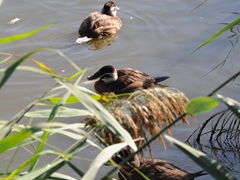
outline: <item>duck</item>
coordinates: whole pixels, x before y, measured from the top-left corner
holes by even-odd
[[[140,174],[136,170],[136,169],[142,173],[147,177],[152,180],[193,180],[196,178],[207,174],[204,170],[193,173],[186,171],[167,161],[160,159],[151,159],[145,160],[140,162],[136,154],[135,156],[126,163],[119,168],[118,175],[120,179],[121,180],[145,180],[145,178]],[[123,159],[130,155],[130,152],[129,152],[125,150],[121,151],[112,157],[112,160],[117,164],[121,163]]]
[[[77,44],[90,41],[92,39],[100,39],[104,37],[105,36],[107,36],[115,34],[119,31],[122,26],[122,22],[118,16],[116,14],[119,9],[115,4],[115,3],[111,1],[107,1],[104,5],[101,11],[102,12],[94,12],[90,14],[84,19],[79,28],[78,32],[80,36],[76,41]]]
[[[146,89],[150,87],[152,87],[156,84],[169,78],[168,76],[153,77],[141,71],[130,68],[125,68],[119,69],[117,70],[114,66],[110,65],[105,65],[107,66],[104,66],[98,71],[94,74],[92,76],[88,76],[87,80],[97,80],[94,84],[95,91],[100,94],[112,93],[116,94],[129,93],[133,92],[137,90]]]

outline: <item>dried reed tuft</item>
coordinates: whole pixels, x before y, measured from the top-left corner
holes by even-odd
[[[161,87],[156,87],[149,89],[136,91],[130,95],[127,99],[111,99],[107,105],[106,103],[106,107],[109,111],[118,121],[131,135],[134,140],[140,137],[144,137],[147,141],[147,133],[153,136],[161,130],[164,126],[169,124],[176,118],[185,112],[184,110],[185,104],[189,101],[183,92],[171,87],[159,88]],[[111,144],[120,142],[121,140],[110,132],[106,127],[99,126],[95,131],[107,144]],[[86,122],[86,127],[91,128],[97,126],[98,122],[95,118],[86,118],[82,121]],[[189,124],[186,115],[182,120],[182,123]],[[158,138],[165,148],[165,144],[161,136]],[[136,141],[138,147],[142,146],[142,141]],[[168,134],[171,135],[170,129],[168,129]]]

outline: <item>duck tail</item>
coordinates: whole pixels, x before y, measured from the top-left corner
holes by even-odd
[[[156,82],[156,84],[159,82],[163,81],[169,78],[169,76],[159,76],[161,77],[156,77],[154,78]]]
[[[83,37],[80,36],[76,41],[76,42],[74,43],[79,44],[90,41],[92,38],[89,38],[85,36]]]
[[[193,173],[194,178],[195,177],[197,177],[209,174],[203,170],[195,173]]]

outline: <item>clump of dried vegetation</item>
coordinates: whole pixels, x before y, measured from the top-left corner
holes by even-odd
[[[177,89],[170,87],[160,88],[162,87],[156,87],[148,89],[136,91],[130,95],[127,99],[111,99],[105,106],[109,111],[118,121],[131,135],[133,139],[144,138],[147,142],[148,138],[148,132],[152,137],[161,130],[165,126],[172,122],[176,118],[185,112],[184,108],[186,103],[189,101],[185,94]],[[86,127],[89,129],[95,128],[95,132],[98,136],[102,138],[104,142],[108,144],[112,144],[121,142],[121,140],[115,135],[106,127],[101,125],[101,123],[94,117],[89,117],[81,120],[86,123]],[[189,125],[188,121],[187,116],[182,118],[182,122]],[[161,136],[159,136],[159,140],[165,148],[165,144]],[[143,141],[136,141],[138,148],[142,145]],[[168,134],[171,135],[170,129],[168,129]]]

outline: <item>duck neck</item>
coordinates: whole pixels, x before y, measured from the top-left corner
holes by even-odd
[[[101,11],[102,14],[105,14],[111,16],[116,17],[117,11],[118,10],[114,10],[112,11],[111,9],[107,10],[103,7]]]

